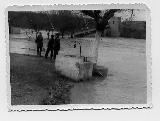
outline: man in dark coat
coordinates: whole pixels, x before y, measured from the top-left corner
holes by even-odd
[[[47,32],[48,40],[49,40],[50,31]]]
[[[56,58],[56,54],[57,56],[60,49],[60,44],[59,33],[57,33],[56,36],[54,43],[54,61]]]
[[[38,54],[41,58],[41,54],[43,45],[43,37],[41,31],[36,39],[37,49],[37,56]]]
[[[51,35],[51,38],[49,40],[47,50],[45,56],[46,59],[48,56],[48,54],[51,50],[50,58],[51,60],[53,56],[54,42],[54,35]]]

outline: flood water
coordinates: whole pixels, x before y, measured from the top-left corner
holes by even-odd
[[[72,101],[71,103],[76,104],[135,104],[146,103],[147,99],[147,73],[145,47],[145,40],[128,39],[118,38],[120,39],[108,38],[103,38],[103,40],[100,45],[99,49],[99,53],[98,64],[99,65],[105,68],[108,68],[108,77],[105,77],[101,79],[100,78],[96,78],[96,79],[84,82],[75,83],[73,88],[71,97]]]
[[[99,48],[99,52],[98,65],[108,69],[108,77],[100,78],[96,77],[95,79],[89,81],[74,83],[74,87],[71,90],[71,103],[74,104],[131,104],[146,103],[147,97],[147,72],[146,61],[145,44],[146,44],[145,40],[131,39],[126,39],[120,38],[116,39],[112,38],[103,38],[103,40],[102,40]],[[27,54],[32,55],[36,55],[36,45],[34,41],[35,40],[28,41],[28,40],[24,38],[18,39],[14,38],[10,38],[9,44],[10,46],[9,48],[11,53]],[[62,43],[61,41],[61,49],[66,51],[68,47],[67,44],[71,47],[73,47],[72,44],[64,43],[67,41],[63,41]],[[47,40],[45,40],[43,53],[42,56],[44,54],[46,47]]]
[[[35,44],[34,40],[29,40],[24,38],[22,39],[16,39],[18,38],[14,39],[12,39],[14,38],[10,39],[9,44],[9,51],[12,53],[24,54],[29,55],[37,55],[36,46],[36,42]],[[44,55],[44,50],[47,48],[44,46],[46,48],[43,48],[42,55]]]

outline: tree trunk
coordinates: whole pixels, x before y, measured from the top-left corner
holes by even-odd
[[[91,42],[93,42],[91,45],[92,48],[91,49],[92,52],[90,52],[91,56],[90,54],[91,60],[89,60],[95,64],[93,65],[96,65],[98,60],[98,49],[101,36],[101,32],[100,31],[96,31],[95,38],[95,40]]]
[[[97,64],[98,56],[98,52],[99,44],[101,36],[101,32],[100,31],[96,31],[95,38],[95,58],[94,63]]]
[[[93,64],[93,72],[96,72],[97,74],[97,68],[96,70],[98,58],[98,50],[101,37],[101,33],[103,32],[96,30],[95,39],[92,44],[92,46],[91,44],[92,48],[91,51],[92,49],[91,55],[91,59],[90,60]]]

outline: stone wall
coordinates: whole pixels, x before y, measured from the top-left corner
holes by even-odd
[[[63,75],[72,79],[76,81],[89,79],[91,76],[92,78],[93,64],[92,62],[84,62],[83,59],[84,61],[83,57],[79,58],[81,57],[74,57],[62,55],[58,55],[55,62],[55,66],[56,70],[60,72]]]

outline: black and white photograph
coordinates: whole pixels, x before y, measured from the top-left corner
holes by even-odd
[[[148,28],[150,23],[149,18],[150,13],[148,9],[142,5],[129,5],[128,3],[127,7],[123,7],[120,5],[114,8],[114,7],[103,6],[98,9],[94,9],[94,7],[84,8],[79,6],[75,9],[67,9],[65,8],[57,9],[51,6],[25,6],[10,6],[6,13],[6,36],[8,36],[8,54],[7,54],[9,62],[8,97],[11,106],[30,105],[49,105],[92,104],[101,104],[105,105],[114,104],[126,104],[130,105],[135,104],[149,104],[148,99],[151,98],[150,81],[148,70],[150,69],[148,63],[149,62],[148,57],[149,50],[150,34]]]

